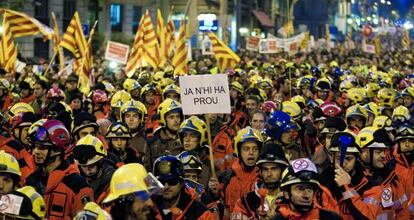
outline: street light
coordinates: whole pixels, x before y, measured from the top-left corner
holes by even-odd
[[[381,4],[385,4],[386,2],[386,0],[381,0]]]
[[[387,5],[391,5],[391,1],[387,1]]]

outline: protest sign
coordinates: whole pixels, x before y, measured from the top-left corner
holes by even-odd
[[[260,39],[259,37],[252,36],[247,39],[246,49],[248,50],[257,51],[258,51],[259,47],[259,43]]]
[[[105,53],[105,59],[125,64],[127,63],[129,48],[129,46],[124,44],[117,43],[112,41],[108,41],[108,42]]]

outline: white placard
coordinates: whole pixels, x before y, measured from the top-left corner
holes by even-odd
[[[364,52],[368,53],[375,54],[375,45],[368,44],[367,43],[363,49]]]
[[[212,55],[214,54],[212,44],[208,37],[205,37],[203,41],[202,42],[201,47],[202,51],[202,55]]]
[[[108,60],[118,62],[124,64],[128,63],[127,62],[129,50],[129,46],[127,45],[111,41],[108,41],[107,46],[105,53],[105,59]]]
[[[16,72],[23,72],[21,71],[25,68],[26,64],[26,63],[19,61],[21,60],[16,59]]]
[[[206,75],[182,76],[179,77],[179,81],[181,90],[181,94],[182,106],[184,115],[202,114],[211,113],[222,113],[229,114],[231,111],[229,89],[228,83],[228,78],[227,74],[214,74],[216,75],[204,74]]]

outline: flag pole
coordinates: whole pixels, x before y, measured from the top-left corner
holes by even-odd
[[[53,61],[54,61],[55,58],[58,52],[58,50],[56,50],[53,55],[45,71],[43,75],[46,75],[49,71]]]
[[[205,113],[205,117],[207,128],[208,141],[209,149],[209,155],[210,163],[211,173],[211,177],[216,178],[215,167],[213,149],[211,137],[210,117],[206,114]]]

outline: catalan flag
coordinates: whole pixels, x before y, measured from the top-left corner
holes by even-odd
[[[147,63],[154,68],[157,68],[159,65],[159,52],[158,43],[156,35],[151,19],[150,15],[148,10],[147,10],[144,16],[143,26],[144,34],[143,44],[144,46],[144,58]]]
[[[172,54],[174,48],[175,40],[175,27],[174,22],[172,19],[171,13],[170,12],[169,19],[166,32],[167,37],[166,38],[166,46],[168,51],[167,56],[168,57],[170,57]]]
[[[308,46],[308,44],[310,40],[310,36],[309,32],[305,32],[304,36],[300,44],[300,48],[303,50],[306,50]]]
[[[221,41],[220,41],[214,33],[210,32],[209,31],[208,35],[212,45],[215,57],[217,59],[219,70],[223,72],[227,69],[226,68],[230,67],[234,68],[237,63],[240,62],[240,58],[228,47]]]
[[[375,48],[375,52],[378,56],[381,52],[381,35],[379,34],[375,37],[374,42]]]
[[[329,51],[330,47],[330,43],[331,39],[330,34],[329,25],[326,25],[325,29],[326,31],[326,37],[325,35],[326,41],[326,45]]]
[[[6,10],[3,14],[3,25],[2,23],[3,29],[2,33],[1,50],[1,65],[7,72],[11,73],[15,73],[16,62],[17,58],[17,49],[15,45],[10,25],[10,19],[13,18],[13,14],[12,14],[7,11]]]
[[[410,39],[409,32],[410,31],[406,30],[403,32],[402,45],[404,49],[410,49]]]
[[[349,49],[351,48],[352,34],[352,27],[350,27],[348,31],[346,36],[346,40],[347,48]]]
[[[176,44],[175,52],[174,56],[172,60],[172,64],[175,68],[174,72],[179,75],[183,75],[187,74],[188,70],[187,57],[187,53],[188,53],[186,44],[185,40],[186,36],[186,27],[185,22],[186,21],[182,20],[179,29],[178,33],[178,37],[175,46]]]
[[[79,16],[78,12],[75,12],[75,13],[70,22],[65,33],[64,32],[63,38],[60,43],[60,46],[67,49],[68,50],[75,56],[75,59],[80,59],[86,56],[86,51],[88,42],[87,42],[83,33],[82,27]]]
[[[157,30],[159,46],[159,66],[162,67],[167,63],[168,58],[168,54],[167,41],[167,30],[164,23],[164,19],[160,10],[161,9],[157,9]]]
[[[9,30],[13,36],[15,38],[34,35],[41,34],[45,40],[48,39],[48,40],[52,39],[53,34],[53,30],[51,29],[34,18],[27,15],[23,13],[19,12],[13,10],[0,8],[0,13],[3,13],[3,17],[5,12],[7,12],[8,16],[8,20]]]
[[[143,23],[144,17],[141,17],[140,23],[136,33],[131,51],[126,65],[126,73],[128,77],[132,77],[134,74],[137,68],[142,66],[143,48],[143,36],[144,32],[143,27]]]
[[[62,70],[64,69],[65,61],[62,47],[60,45],[60,41],[61,41],[60,37],[58,24],[54,13],[52,11],[52,17],[53,29],[54,33],[52,39],[52,40],[54,44],[54,53],[58,55],[59,59],[59,69]]]
[[[85,55],[82,59],[81,64],[81,66],[78,71],[79,71],[79,78],[78,87],[81,92],[86,95],[90,93],[90,88],[93,76],[93,66],[92,45],[92,40],[95,30],[97,24],[97,20],[94,25],[89,34]]]

